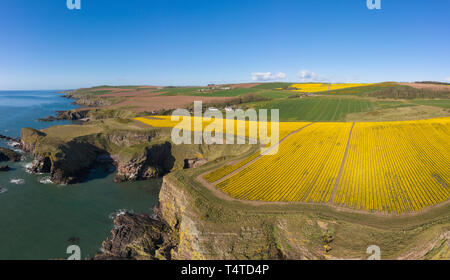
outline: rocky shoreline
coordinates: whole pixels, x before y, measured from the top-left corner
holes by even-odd
[[[22,156],[22,155],[12,150],[5,148],[0,148],[0,163],[3,162],[17,162],[21,160]],[[8,164],[0,164],[0,172],[6,172],[10,170],[10,168]],[[14,138],[9,138],[9,140],[13,139]],[[1,138],[4,139],[6,138]]]
[[[114,228],[111,230],[110,235],[102,244],[101,251],[94,256],[93,260],[150,260],[195,259],[205,259],[199,245],[199,239],[192,236],[198,231],[191,212],[190,199],[164,176],[158,200],[158,205],[153,208],[154,215],[125,213],[117,215],[114,220]]]
[[[62,120],[72,120],[70,121],[79,120],[89,120],[88,115],[91,111],[88,109],[84,109],[82,110],[74,110],[60,111],[56,111],[57,115],[56,117],[52,116],[49,116],[45,118],[38,119],[38,121],[46,122],[50,122]]]
[[[172,251],[178,246],[178,240],[176,231],[159,219],[155,219],[147,214],[137,214],[125,213],[117,216],[114,220],[114,227],[111,231],[111,235],[102,243],[101,252],[96,254],[93,259],[96,260],[131,260],[135,259],[160,260],[170,260]]]

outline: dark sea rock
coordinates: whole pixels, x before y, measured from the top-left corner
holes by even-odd
[[[10,170],[10,167],[7,165],[3,165],[1,166],[0,167],[0,172],[5,172]]]
[[[21,154],[6,148],[0,148],[0,162],[4,161],[17,162],[21,160]]]
[[[37,120],[39,121],[44,122],[49,122],[61,120],[80,120],[85,119],[87,118],[90,111],[91,110],[69,110],[65,111],[56,111],[57,115],[56,117],[52,116],[49,116],[45,118],[41,118]]]
[[[173,231],[168,225],[145,214],[136,214],[126,213],[116,217],[114,221],[115,226],[107,240],[102,243],[102,252],[97,254],[94,258],[95,260],[116,259],[170,259],[170,251],[178,245],[178,241],[172,237],[174,237]]]
[[[52,116],[47,116],[49,117],[43,118],[38,119],[38,121],[45,122],[50,122],[58,120],[58,119]]]
[[[18,139],[11,137],[3,135],[0,134],[0,139],[8,141],[13,141],[11,142],[19,143],[20,141],[20,139]]]

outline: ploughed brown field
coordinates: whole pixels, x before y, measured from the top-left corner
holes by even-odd
[[[168,110],[181,108],[185,108],[190,105],[195,101],[201,101],[204,103],[221,103],[234,98],[232,97],[214,97],[192,96],[166,96],[164,91],[161,91],[162,87],[154,86],[141,86],[141,87],[129,89],[123,88],[114,88],[104,87],[96,88],[96,91],[106,90],[111,92],[100,95],[97,97],[112,98],[122,98],[124,99],[112,105],[101,107],[110,109],[121,108],[125,107],[132,108],[134,112],[147,112],[163,110]],[[258,84],[245,84],[241,87],[251,87]],[[83,108],[79,108],[78,110],[83,110]],[[93,109],[96,107],[90,107]]]
[[[397,84],[409,86],[418,89],[437,90],[447,90],[447,92],[450,88],[450,86],[448,85],[431,84],[415,83],[399,83]]]
[[[145,96],[141,95],[137,95],[135,96],[129,97],[125,100],[114,105],[108,106],[108,108],[133,107],[133,111],[137,112],[165,110],[172,109],[184,108],[191,104],[195,101],[201,101],[204,103],[217,103],[224,102],[228,100],[232,99],[232,97],[212,97],[190,96],[173,96],[149,95]]]

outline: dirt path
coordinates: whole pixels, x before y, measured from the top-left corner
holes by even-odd
[[[329,203],[333,203],[334,199],[336,195],[337,191],[344,168],[346,161],[347,156],[350,145],[351,138],[353,129],[355,125],[355,123],[353,123],[349,134],[346,148],[340,167],[339,171],[335,184],[333,188],[332,194],[330,198]]]
[[[212,183],[214,185],[215,185],[223,181],[224,181],[234,175],[247,167],[265,155],[263,154],[262,154],[258,156],[257,157],[246,164],[227,175]],[[310,123],[290,133],[282,139],[275,145],[273,146],[269,149],[266,151],[268,152],[273,149],[277,147],[286,140],[290,136],[299,132],[305,128],[315,123]]]

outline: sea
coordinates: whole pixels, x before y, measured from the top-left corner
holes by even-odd
[[[0,172],[0,260],[31,260],[66,259],[74,254],[68,247],[74,245],[79,247],[82,259],[90,258],[100,251],[102,243],[109,235],[114,226],[113,219],[126,211],[134,213],[153,213],[152,208],[157,204],[160,187],[162,183],[162,179],[123,183],[113,183],[114,170],[92,169],[86,182],[73,185],[60,185],[52,183],[47,174],[32,174],[27,171],[27,167],[31,166],[32,158],[23,153],[23,161],[15,163],[7,163],[12,169],[7,172]],[[73,109],[77,108],[70,99],[64,98],[59,91],[39,91],[0,91],[0,134],[16,138],[20,136],[20,128],[27,127],[42,129],[50,126],[67,124],[71,121],[41,122],[37,119],[56,115],[55,111]],[[0,140],[0,146],[14,149],[8,141]]]

